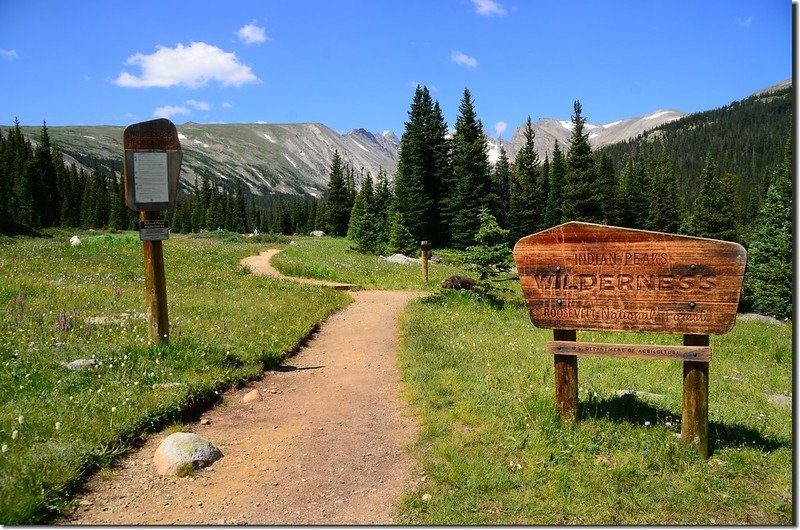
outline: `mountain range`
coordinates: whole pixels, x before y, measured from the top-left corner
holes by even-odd
[[[400,141],[395,132],[372,133],[360,128],[341,134],[320,123],[276,124],[200,124],[189,122],[177,126],[183,152],[181,187],[189,190],[205,176],[231,190],[237,178],[249,187],[252,194],[265,198],[285,195],[321,197],[328,184],[330,164],[335,149],[339,151],[344,163],[356,169],[357,180],[368,171],[375,177],[381,168],[392,178],[396,170]],[[51,142],[59,146],[67,161],[91,168],[93,160],[121,171],[123,126],[47,126]],[[657,110],[647,115],[617,120],[606,124],[585,124],[590,143],[595,149],[637,137],[644,132],[688,115],[677,110]],[[572,121],[542,118],[531,126],[535,133],[535,147],[541,159],[551,155],[557,140],[566,154],[572,129]],[[500,144],[504,145],[508,156],[511,161],[524,143],[524,124],[514,130],[509,143],[487,135],[490,161],[497,160]],[[41,135],[41,127],[22,127],[23,133],[35,143]]]

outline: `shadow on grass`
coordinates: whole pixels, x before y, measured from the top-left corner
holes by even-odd
[[[650,402],[642,400],[632,395],[625,395],[605,399],[584,401],[579,403],[579,416],[581,420],[594,419],[606,419],[613,422],[628,423],[634,426],[642,426],[646,420],[657,424],[669,419],[680,426],[681,410],[676,411],[657,406]],[[715,421],[709,421],[709,451],[712,455],[714,450],[729,447],[747,447],[766,452],[772,452],[782,448],[791,448],[791,442],[768,436],[757,430],[740,424],[731,424]]]

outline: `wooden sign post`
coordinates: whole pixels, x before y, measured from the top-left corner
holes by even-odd
[[[428,257],[431,246],[430,242],[426,241],[421,241],[421,257],[422,275],[423,279],[426,284],[428,283]]]
[[[723,334],[734,326],[746,261],[746,251],[737,243],[577,222],[570,222],[520,239],[515,246],[514,255],[526,304],[533,324],[538,327],[553,329],[554,339],[546,347],[554,355],[557,403],[562,420],[575,423],[578,418],[577,355],[591,355],[653,359],[682,360],[684,365],[682,440],[695,446],[702,456],[708,457],[708,366],[711,356],[708,334]],[[576,330],[597,330],[678,333],[684,335],[684,346],[581,343],[576,341]]]
[[[131,125],[124,130],[123,137],[124,151],[123,170],[126,204],[131,210],[140,212],[140,238],[143,242],[146,299],[147,303],[148,335],[151,343],[161,345],[168,343],[169,327],[162,245],[162,241],[169,238],[167,223],[161,217],[160,212],[172,206],[175,202],[182,158],[181,148],[175,124],[166,119],[158,119]]]

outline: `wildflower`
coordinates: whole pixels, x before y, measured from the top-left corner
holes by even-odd
[[[12,432],[12,440],[16,440],[18,436],[18,430],[14,429]]]
[[[649,421],[645,421],[644,424],[645,427],[649,427],[651,424],[651,422]]]
[[[18,423],[21,424],[19,425],[24,424],[24,416],[22,415],[21,414],[18,418]]]
[[[8,448],[8,445],[4,443],[0,449],[0,450],[3,453],[7,452]]]
[[[117,411],[115,410],[117,410],[115,406],[112,406],[111,411],[113,413]]]
[[[55,430],[60,430],[61,426],[62,425],[60,421],[57,421],[55,424]]]

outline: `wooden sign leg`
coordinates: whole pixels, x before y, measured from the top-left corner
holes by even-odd
[[[682,426],[681,437],[683,442],[694,446],[700,456],[707,459],[709,455],[708,438],[708,384],[709,362],[684,361],[683,366]],[[709,335],[684,335],[684,346],[709,346]]]
[[[169,329],[169,323],[167,305],[166,284],[162,246],[162,241],[143,241],[146,300],[147,306],[148,334],[151,343],[157,345],[164,345],[168,343]],[[159,211],[141,211],[140,220],[157,220],[161,218]]]
[[[578,420],[578,360],[577,355],[564,355],[554,354],[555,389],[556,399],[560,417],[563,422],[577,424]],[[555,341],[576,341],[576,330],[563,330],[553,329],[553,336]]]

